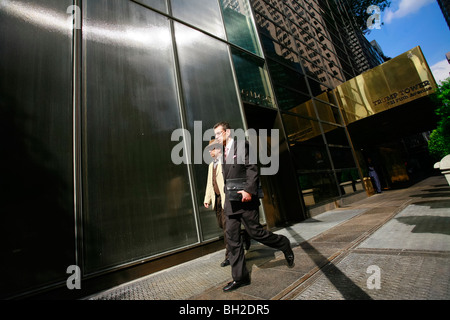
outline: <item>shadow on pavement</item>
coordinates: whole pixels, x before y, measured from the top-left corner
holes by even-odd
[[[345,275],[334,263],[330,261],[323,255],[312,245],[304,239],[290,227],[285,228],[299,244],[299,245],[311,258],[317,266],[334,286],[342,295],[345,300],[373,300],[370,296]]]

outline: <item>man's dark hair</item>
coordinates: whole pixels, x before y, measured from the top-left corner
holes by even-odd
[[[215,129],[220,126],[223,126],[221,127],[225,130],[231,129],[231,127],[228,122],[220,122],[216,124],[215,124],[213,128],[214,129]]]

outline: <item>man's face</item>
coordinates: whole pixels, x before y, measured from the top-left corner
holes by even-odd
[[[220,153],[220,149],[216,148],[213,149],[209,151],[211,157],[215,159],[219,154]]]
[[[214,129],[215,137],[216,140],[220,143],[225,144],[226,140],[228,136],[226,131],[224,130],[222,126],[218,126],[218,127]]]

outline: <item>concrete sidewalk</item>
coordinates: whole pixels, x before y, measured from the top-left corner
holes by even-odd
[[[219,267],[224,255],[223,250],[121,285],[85,298],[93,300],[288,300],[300,300],[405,299],[450,299],[450,188],[443,176],[435,176],[422,181],[408,188],[383,192],[342,208],[329,211],[275,232],[289,237],[295,254],[295,267],[287,268],[283,253],[254,242],[246,254],[247,266],[251,273],[252,284],[226,294],[221,290],[231,279],[230,267]]]

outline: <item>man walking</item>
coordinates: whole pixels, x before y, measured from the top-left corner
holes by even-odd
[[[230,125],[226,122],[219,122],[214,127],[215,138],[218,142],[223,144],[224,150],[223,173],[226,191],[227,180],[238,178],[245,178],[245,186],[243,190],[237,192],[241,194],[241,201],[230,201],[230,197],[226,195],[224,210],[227,219],[226,224],[226,231],[229,250],[229,260],[231,265],[233,281],[227,284],[223,289],[226,292],[234,290],[242,286],[250,284],[250,278],[249,273],[246,267],[243,243],[243,239],[240,235],[241,224],[243,224],[250,237],[263,244],[282,251],[284,255],[289,267],[293,267],[294,263],[294,255],[291,248],[291,245],[287,237],[275,234],[265,229],[259,222],[259,200],[257,194],[259,182],[258,166],[249,162],[249,145],[247,141],[235,140],[231,135],[231,130]]]
[[[229,253],[226,234],[226,217],[223,213],[225,196],[224,191],[224,183],[222,169],[222,155],[221,151],[222,147],[216,140],[211,140],[209,145],[207,148],[213,160],[208,167],[208,174],[204,201],[204,205],[207,209],[211,203],[216,213],[216,217],[220,228],[223,229],[225,246],[225,259],[221,264],[221,268],[229,265],[229,261],[228,257]]]

